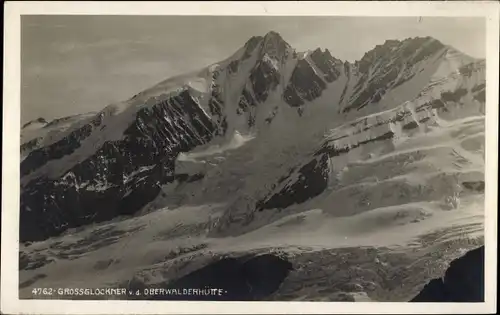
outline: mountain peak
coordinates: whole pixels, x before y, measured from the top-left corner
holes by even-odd
[[[322,48],[318,47],[313,52],[312,50],[311,55],[324,55],[330,58],[334,58],[331,54],[331,53],[328,49],[324,49],[324,52]]]
[[[291,47],[281,36],[280,34],[274,31],[269,31],[263,38],[261,53],[264,54],[268,54],[270,57],[281,58],[284,54],[287,49]]]
[[[269,31],[263,38],[264,39],[264,43],[269,42],[277,43],[281,43],[289,47],[291,46],[283,39],[283,37],[277,32],[273,31]]]
[[[360,66],[360,71],[364,72],[368,66],[380,58],[388,60],[391,59],[397,59],[403,62],[406,60],[415,63],[437,52],[446,46],[441,42],[429,36],[424,37],[417,37],[407,38],[403,40],[391,39],[393,40],[387,40],[382,44],[377,45],[372,49],[364,54],[362,58],[354,63]],[[409,58],[412,60],[407,60]]]
[[[245,50],[244,58],[249,57],[254,49],[260,46],[260,55],[262,56],[266,54],[271,57],[277,58],[279,59],[284,53],[286,49],[290,48],[290,46],[281,36],[278,32],[270,31],[263,36],[253,36],[244,44]]]
[[[270,30],[272,31],[270,31],[263,37],[266,39],[273,38],[277,38],[283,40],[281,36],[278,32],[274,31]]]

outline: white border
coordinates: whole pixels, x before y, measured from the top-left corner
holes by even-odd
[[[358,1],[346,2],[174,2],[9,2],[5,3],[4,60],[3,152],[2,179],[2,220],[1,311],[8,314],[188,314],[196,313],[205,314],[253,313],[299,314],[369,313],[373,314],[436,313],[496,313],[496,269],[497,245],[496,241],[497,225],[498,124],[499,14],[499,4],[493,1],[445,2],[364,2]],[[485,266],[485,303],[368,303],[321,302],[231,302],[111,301],[74,301],[18,300],[18,249],[20,177],[19,165],[20,125],[20,16],[25,14],[151,15],[269,15],[378,16],[472,16],[487,17],[487,70],[486,141],[485,242],[486,255]]]

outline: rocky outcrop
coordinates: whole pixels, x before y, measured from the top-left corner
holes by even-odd
[[[23,186],[21,196],[21,220],[20,235],[21,241],[35,241],[59,234],[69,228],[112,219],[117,216],[133,214],[155,198],[160,191],[161,185],[174,180],[174,162],[179,152],[187,151],[210,140],[215,132],[215,126],[186,91],[150,107],[139,110],[133,123],[126,129],[122,140],[105,142],[102,147],[88,158],[70,168],[62,177],[53,179],[43,176],[30,181]],[[59,148],[68,143],[74,143],[73,147],[78,147],[74,136],[57,142],[52,146]]]
[[[41,117],[40,118],[30,121],[24,124],[21,128],[23,129],[28,127],[34,124],[39,124],[46,125],[48,123],[45,118]]]
[[[41,137],[37,137],[37,138],[32,139],[22,144],[21,145],[20,149],[21,153],[21,155],[24,155],[30,152],[39,147],[40,143],[42,139]]]
[[[335,162],[336,157],[347,154],[354,149],[378,142],[391,141],[396,135],[393,129],[401,128],[401,134],[410,133],[413,129],[424,128],[428,125],[435,123],[434,117],[430,110],[431,105],[427,104],[423,109],[427,109],[427,116],[422,115],[418,117],[414,116],[411,110],[402,106],[387,112],[354,121],[340,129],[334,130],[332,135],[326,139],[318,150],[312,154],[311,158],[308,162],[285,175],[274,185],[276,189],[272,190],[268,196],[257,203],[257,210],[261,211],[265,209],[282,209],[294,204],[300,204],[321,194],[328,186],[330,178],[330,164]],[[349,137],[357,139],[348,141]]]
[[[210,264],[168,284],[163,288],[166,290],[176,290],[181,294],[174,294],[152,295],[150,299],[163,300],[196,300],[219,301],[255,301],[262,300],[274,293],[285,279],[292,268],[292,264],[286,260],[271,254],[266,254],[254,257],[225,258]],[[212,292],[209,294],[200,294],[191,290],[189,291],[185,288],[197,289],[198,292]]]
[[[219,135],[224,135],[226,132],[228,127],[226,118],[224,115],[224,108],[225,104],[222,95],[222,87],[217,83],[220,73],[220,69],[215,69],[212,74],[211,93],[210,99],[208,103],[210,113],[215,124],[217,127],[215,132]]]
[[[266,101],[271,91],[275,89],[280,82],[280,76],[279,69],[275,68],[270,60],[266,61],[262,60],[263,61],[259,61],[250,75],[250,79],[255,97],[257,101],[261,103]]]
[[[238,114],[242,114],[243,112],[247,112],[249,111],[251,107],[255,107],[257,103],[247,88],[244,88],[238,104],[240,110],[237,111]]]
[[[343,63],[332,56],[327,48],[323,53],[320,48],[317,48],[310,56],[311,59],[319,69],[323,72],[325,81],[330,83],[336,80],[340,75],[340,71],[336,68]]]
[[[263,38],[262,36],[253,36],[244,44],[245,50],[242,59],[248,59],[250,56],[251,58],[252,53],[261,42]]]
[[[443,277],[438,279],[433,279],[422,289],[418,295],[411,300],[411,302],[484,302],[484,262],[484,245],[468,252],[463,256],[451,262]]]
[[[257,210],[262,211],[265,209],[283,209],[293,204],[302,203],[309,199],[314,198],[325,190],[328,184],[328,156],[324,154],[313,160],[302,167],[297,172],[290,175],[287,179],[287,181],[284,186],[279,192],[272,194],[269,198],[257,203]]]
[[[471,92],[473,92],[473,98],[477,101],[483,103],[485,102],[485,84],[483,83],[484,84],[480,84],[472,88]]]
[[[361,60],[356,62],[354,65],[357,69],[359,74],[359,79],[350,98],[350,104],[343,109],[343,112],[348,112],[353,109],[360,109],[369,104],[378,103],[388,91],[402,84],[415,76],[415,71],[414,67],[420,62],[438,53],[443,50],[444,45],[438,41],[429,37],[422,38],[418,38],[408,39],[403,41],[391,40],[386,41],[383,45],[378,45],[372,50],[366,53]]]
[[[48,146],[40,148],[30,152],[28,156],[21,162],[21,177],[28,174],[44,165],[51,160],[59,159],[64,156],[72,154],[74,151],[80,147],[82,141],[91,134],[95,126],[91,124],[87,124],[82,127],[72,132],[67,136],[60,140]]]
[[[322,95],[322,90],[325,90],[327,86],[325,82],[318,76],[311,65],[305,60],[303,59],[298,61],[297,65],[293,72],[289,83],[284,93],[285,100],[291,107],[297,107],[305,104],[306,101],[311,101]]]
[[[211,97],[209,101],[209,109],[212,116],[215,120],[218,127],[218,135],[225,135],[227,131],[230,127],[227,115],[234,111],[236,115],[245,117],[247,128],[252,129],[256,123],[256,114],[260,104],[264,103],[268,98],[276,89],[278,85],[283,84],[282,80],[283,76],[282,69],[288,58],[288,51],[291,47],[277,32],[270,32],[264,36],[255,36],[245,43],[243,54],[228,63],[226,67],[218,64],[214,66],[211,81]],[[236,99],[237,106],[235,108],[232,99],[227,97],[235,92],[233,91],[227,91],[227,83],[223,80],[241,80],[244,84],[243,86],[234,88],[240,96]],[[247,70],[241,67],[241,64],[248,61],[252,55],[255,59],[255,63]]]
[[[323,52],[319,47],[306,57],[299,59],[293,71],[289,82],[284,92],[283,97],[288,104],[293,107],[303,106],[305,102],[312,101],[321,96],[323,91],[341,75],[340,69],[344,66],[341,61],[333,57],[327,49]]]
[[[263,57],[263,54],[267,54],[271,58],[280,61],[280,62],[287,58],[287,50],[290,46],[281,36],[278,32],[270,31],[264,36],[262,40],[261,57]]]

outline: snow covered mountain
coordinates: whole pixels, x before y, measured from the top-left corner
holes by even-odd
[[[469,111],[481,113],[479,107],[484,105],[484,65],[431,38],[416,38],[403,41],[388,41],[369,52],[359,61],[353,64],[336,59],[326,50],[298,53],[274,31],[263,37],[253,37],[230,58],[194,73],[166,80],[122,103],[111,105],[95,115],[64,119],[73,124],[61,129],[40,144],[41,137],[23,137],[23,153],[29,152],[21,164],[22,183],[21,240],[39,240],[55,235],[69,227],[110,219],[118,215],[135,213],[158,195],[162,185],[175,180],[174,162],[178,154],[208,143],[222,143],[237,133],[284,142],[286,137],[297,146],[300,138],[311,143],[310,134],[335,126],[337,121],[379,112],[336,130],[339,139],[322,149],[331,152],[317,155],[318,167],[324,168],[328,154],[337,154],[333,147],[341,146],[344,151],[364,141],[376,141],[377,137],[392,138],[403,130],[422,129],[428,124],[435,123],[436,109],[442,112],[452,103],[468,100]],[[35,130],[53,130],[53,126],[62,122],[54,121]],[[311,163],[305,168],[314,168]]]
[[[399,238],[409,242],[423,231],[419,222],[425,222],[425,230],[446,228],[465,218],[475,234],[481,235],[484,161],[485,61],[474,59],[430,37],[388,41],[376,47],[354,63],[339,61],[326,49],[297,52],[278,33],[270,32],[264,36],[253,37],[229,58],[195,72],[168,79],[126,101],[108,106],[100,112],[70,117],[50,122],[40,119],[23,127],[22,136],[20,238],[22,242],[42,241],[29,247],[51,248],[74,238],[75,244],[85,243],[87,233],[97,233],[92,224],[138,215],[130,220],[153,220],[144,231],[135,236],[137,244],[148,243],[150,256],[161,229],[173,229],[162,242],[187,236],[194,249],[209,248],[213,253],[297,246],[328,248],[351,246],[390,244],[399,231]],[[131,263],[136,257],[124,251],[120,259]],[[180,223],[180,231],[169,225]],[[41,266],[52,261],[46,257]],[[292,273],[291,278],[303,276]]]

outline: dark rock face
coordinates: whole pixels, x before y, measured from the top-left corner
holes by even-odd
[[[105,221],[121,215],[133,214],[148,202],[154,199],[160,190],[160,184],[165,181],[161,166],[138,173],[130,179],[123,180],[122,173],[112,173],[107,178],[105,173],[100,177],[107,182],[99,188],[94,188],[96,183],[99,179],[87,179],[95,173],[90,165],[97,162],[99,156],[95,156],[84,163],[77,165],[72,171],[75,176],[66,181],[64,179],[54,180],[42,178],[30,183],[24,190],[21,196],[21,210],[20,219],[22,223],[20,227],[20,241],[39,241],[58,234],[71,227],[76,227],[95,222]],[[126,165],[114,164],[115,168],[126,169]],[[118,154],[117,151],[104,151],[104,154]],[[82,188],[78,185],[91,182]],[[98,164],[97,167],[105,167],[105,164]]]
[[[341,64],[340,60],[334,59],[327,48],[324,53],[318,47],[310,56],[311,60],[315,63],[318,68],[324,73],[324,79],[330,83],[336,80],[340,76],[340,71],[336,68],[337,64]]]
[[[469,92],[465,89],[461,88],[458,89],[454,91],[441,92],[441,99],[446,102],[459,102],[461,98],[467,94]]]
[[[335,157],[347,153],[351,150],[359,147],[366,144],[381,141],[392,139],[394,137],[394,133],[391,131],[389,131],[379,136],[364,140],[350,146],[341,147],[337,147],[330,143],[331,140],[325,143],[315,154],[315,156],[319,156],[327,153],[329,157]],[[378,125],[373,125],[376,126]],[[339,139],[341,138],[336,138]]]
[[[485,103],[486,98],[485,97],[485,91],[484,89],[482,90],[476,94],[474,95],[474,99],[482,103]]]
[[[474,62],[467,64],[463,66],[459,69],[460,74],[464,76],[469,77],[475,72],[479,71],[483,66],[484,68],[484,61],[480,62]]]
[[[258,48],[258,60],[249,75],[249,85],[244,87],[238,101],[237,115],[245,115],[248,127],[254,127],[256,120],[256,112],[258,108],[258,104],[265,102],[268,98],[271,92],[276,90],[277,86],[281,83],[282,77],[281,69],[288,56],[289,44],[277,33],[271,31],[263,37],[252,37],[245,45],[246,50],[243,59],[247,58]],[[268,123],[273,119],[271,118],[265,121]]]
[[[217,135],[222,135],[226,133],[227,129],[227,124],[225,120],[224,111],[224,106],[225,106],[223,98],[222,100],[221,92],[222,88],[218,85],[216,80],[220,74],[219,71],[221,70],[215,70],[212,76],[212,82],[211,86],[212,90],[211,97],[209,101],[209,110],[213,120],[217,126],[216,131]]]
[[[467,189],[479,192],[484,192],[485,186],[485,185],[484,181],[465,181],[467,182],[462,182],[462,185]]]
[[[327,188],[328,182],[328,156],[325,154],[313,160],[301,168],[298,172],[299,180],[296,181],[285,186],[282,190],[266,199],[257,203],[257,208],[260,212],[265,209],[281,208],[285,208],[293,204],[302,203],[322,193]]]
[[[89,136],[92,132],[94,126],[91,124],[87,124],[82,127],[72,132],[67,136],[51,145],[37,149],[31,152],[21,164],[21,176],[27,175],[36,169],[42,166],[51,160],[58,159],[73,152],[80,147],[81,141]]]
[[[237,115],[246,115],[247,124],[250,128],[254,126],[256,121],[256,112],[258,108],[258,104],[265,102],[268,98],[271,92],[276,90],[277,86],[281,83],[281,70],[278,65],[283,63],[286,57],[287,50],[289,46],[277,33],[271,32],[264,37],[260,37],[255,39],[251,39],[247,44],[247,49],[254,50],[258,46],[260,58],[251,71],[249,77],[249,86],[244,87],[238,101]]]
[[[292,263],[273,255],[267,254],[251,258],[226,258],[210,264],[183,277],[167,285],[166,289],[175,289],[184,294],[176,295],[160,295],[152,299],[173,300],[197,300],[220,301],[251,301],[264,299],[276,291],[287,276],[292,267]],[[213,289],[218,289],[215,294],[207,295],[194,295],[187,292],[183,293],[186,288],[200,289],[201,290],[208,288]]]
[[[322,90],[326,89],[326,84],[314,71],[311,65],[305,60],[299,60],[293,72],[289,83],[284,93],[285,100],[291,107],[297,107],[304,104],[304,100],[311,101],[322,95]]]
[[[281,36],[278,32],[271,31],[265,35],[262,42],[261,54],[266,54],[272,58],[281,61],[286,55],[286,51],[290,46]]]
[[[263,61],[259,61],[250,76],[250,80],[252,85],[255,97],[258,102],[264,102],[267,98],[270,92],[275,89],[280,82],[280,75],[277,69],[276,69],[268,62]]]
[[[477,92],[483,90],[484,90],[486,85],[483,83],[478,85],[477,85],[472,88],[471,91],[472,92]]]
[[[366,53],[361,60],[355,63],[361,76],[354,90],[349,106],[345,107],[343,111],[347,112],[354,109],[360,109],[372,103],[378,103],[387,92],[387,91],[404,83],[414,77],[411,67],[416,64],[435,54],[445,46],[438,41],[428,37],[422,38],[417,37],[403,41],[390,40],[381,45],[377,45],[374,49]]]
[[[230,74],[237,72],[239,67],[239,63],[238,60],[235,60],[231,62],[228,67],[228,70]]]
[[[157,150],[161,148],[165,149],[168,153],[177,151],[182,152],[204,143],[211,139],[216,127],[212,121],[194,101],[186,90],[179,94],[164,101],[159,103],[151,108],[145,108],[139,111],[134,125],[128,128],[124,133],[129,140],[134,139],[134,141],[147,142],[146,144],[155,147],[154,154],[159,155],[165,152]],[[164,123],[167,117],[171,119],[172,123]]]
[[[397,84],[396,80],[399,73],[399,69],[391,67],[388,67],[387,71],[385,71],[382,75],[373,77],[367,82],[365,88],[365,83],[368,79],[366,75],[362,77],[355,88],[355,98],[351,100],[351,104],[344,109],[344,113],[354,108],[359,109],[371,103],[375,103],[379,102],[382,97],[393,84]]]
[[[348,89],[348,87],[352,78],[351,72],[353,68],[352,69],[352,64],[346,61],[343,64],[343,70],[347,78],[347,81],[343,89],[342,93],[340,97],[339,102],[341,104],[343,103]]]
[[[346,94],[348,88],[348,84],[346,84],[344,88],[340,97],[339,103],[342,103],[344,100],[344,98]]]
[[[272,62],[274,62],[280,66],[287,57],[287,50],[290,46],[278,33],[270,31],[265,37],[252,38],[247,44],[247,50],[253,51],[258,45],[259,49],[259,58],[251,72],[249,78],[255,99],[252,98],[248,90],[244,89],[240,101],[240,107],[244,107],[248,105],[253,106],[257,103],[261,103],[266,101],[271,91],[275,90],[276,86],[280,83],[281,77],[280,69],[275,67]]]
[[[453,261],[450,265],[442,279],[432,279],[411,302],[484,302],[484,245],[468,252],[463,256]]]
[[[409,130],[413,129],[418,128],[418,123],[414,121],[413,121],[409,123],[404,125],[402,128],[404,129],[402,130]]]
[[[23,154],[25,152],[29,152],[37,148],[40,143],[41,138],[36,138],[22,144],[20,150],[21,148],[21,154]]]
[[[264,38],[261,36],[252,36],[245,44],[245,51],[243,57],[243,59],[245,59],[249,58],[254,50],[262,40]]]
[[[239,108],[240,110],[241,108],[240,114],[244,112],[248,112],[250,108],[250,107],[254,107],[256,106],[256,102],[250,93],[246,88],[244,88],[238,104]]]
[[[388,40],[382,45],[378,45],[373,49],[364,54],[364,55],[361,59],[357,64],[358,69],[360,73],[368,73],[370,66],[374,64],[379,58],[388,58],[391,54],[393,50],[397,49],[401,46],[401,42],[396,40]]]
[[[485,84],[480,84],[471,89],[471,92],[474,93],[473,96],[474,99],[482,103],[486,102],[485,101]]]
[[[75,165],[60,178],[54,179],[39,177],[26,184],[21,193],[21,218],[20,237],[21,241],[39,241],[58,234],[71,227],[76,227],[91,223],[109,220],[117,216],[133,214],[155,198],[160,191],[160,186],[174,179],[174,161],[178,153],[189,150],[210,140],[215,132],[215,124],[204,113],[186,91],[160,102],[148,109],[142,109],[137,114],[135,122],[126,129],[122,140],[105,142],[93,155],[80,163]]]

